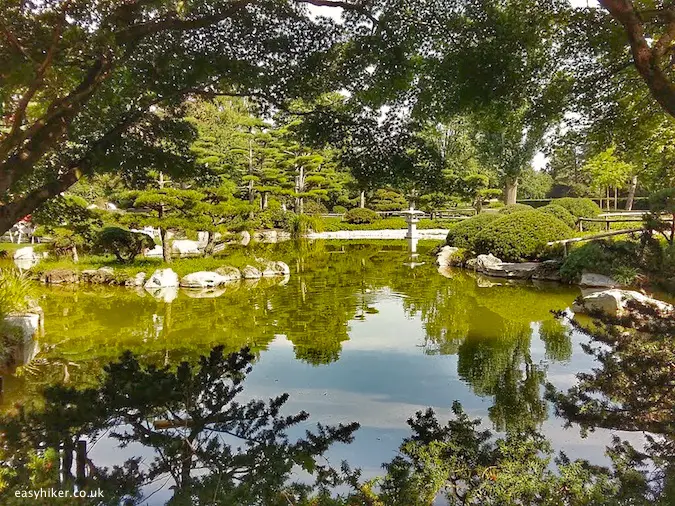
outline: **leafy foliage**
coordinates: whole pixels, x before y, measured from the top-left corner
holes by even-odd
[[[105,252],[114,254],[120,263],[130,263],[145,249],[152,249],[155,245],[154,240],[149,236],[143,233],[131,231],[116,227],[106,227],[100,233],[98,239],[98,244],[101,250]]]
[[[623,269],[633,267],[639,267],[641,255],[639,243],[627,241],[594,241],[582,245],[573,249],[566,258],[560,270],[564,279],[571,281],[578,281],[582,273],[586,271],[612,276]]]
[[[536,259],[542,254],[547,242],[564,239],[570,236],[572,232],[565,223],[553,216],[535,210],[512,213],[502,216],[490,223],[480,231],[475,239],[475,250],[479,253],[490,253],[505,261],[517,262]]]
[[[446,240],[447,244],[453,246],[470,250],[476,250],[476,240],[480,232],[499,217],[497,213],[486,212],[461,221],[451,227]]]
[[[374,223],[382,218],[374,211],[370,209],[364,208],[355,208],[348,211],[343,217],[344,221],[350,224],[367,224]]]
[[[576,226],[576,221],[575,216],[570,213],[566,208],[556,203],[552,203],[538,209],[538,211],[546,213],[556,217],[561,221],[565,223],[569,228],[574,229]]]
[[[565,198],[555,199],[554,203],[568,210],[574,217],[578,218],[582,217],[589,218],[597,217],[597,215],[601,213],[600,207],[590,199],[586,198],[563,197]]]
[[[517,204],[510,204],[503,207],[499,209],[498,214],[510,214],[518,212],[526,211],[534,209],[533,207],[525,204],[521,204],[515,203]]]
[[[29,457],[34,446],[43,443],[50,449],[62,442],[65,452],[73,449],[76,440],[83,435],[93,437],[106,431],[121,445],[140,444],[155,452],[152,460],[141,471],[135,458],[116,469],[97,468],[90,485],[108,490],[107,501],[119,500],[125,493],[138,496],[142,485],[166,478],[173,480],[173,504],[280,504],[304,500],[312,488],[291,482],[293,468],[302,469],[322,484],[336,474],[321,459],[331,445],[351,442],[359,424],[331,426],[318,425],[315,432],[307,431],[304,437],[293,442],[288,433],[290,429],[308,420],[309,413],[282,415],[281,411],[288,398],[286,394],[264,401],[237,402],[255,357],[247,350],[224,356],[222,348],[215,348],[195,364],[183,362],[176,368],[140,365],[137,359],[129,353],[107,366],[100,385],[80,390],[64,386],[51,387],[44,392],[46,406],[23,407],[15,416],[3,416],[0,423],[6,436],[5,445],[13,450],[12,466],[15,471],[0,494],[8,500],[30,472]],[[46,476],[45,485],[57,486],[58,468]],[[73,477],[65,472],[65,483],[72,482]],[[23,427],[31,427],[31,434],[22,433]],[[11,464],[3,460],[3,470]]]

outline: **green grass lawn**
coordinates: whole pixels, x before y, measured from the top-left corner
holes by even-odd
[[[334,232],[348,230],[374,230],[397,229],[407,229],[408,225],[404,217],[393,217],[381,219],[369,224],[351,224],[343,221],[338,217],[330,217],[328,218],[320,218],[322,231],[329,232]],[[452,224],[457,222],[452,220],[438,220],[422,219],[418,224],[418,229],[447,229]]]
[[[43,251],[47,249],[47,244],[34,244],[24,243],[18,244],[14,243],[0,242],[0,251],[14,252],[19,249],[26,247],[33,247],[35,251]]]

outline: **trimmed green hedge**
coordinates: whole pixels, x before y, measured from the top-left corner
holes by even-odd
[[[520,212],[534,209],[533,207],[525,204],[521,204],[515,203],[517,204],[511,204],[501,208],[498,212],[501,214],[511,214],[516,212]]]
[[[488,225],[501,217],[496,213],[482,213],[475,216],[457,223],[450,228],[446,241],[448,245],[471,250],[474,250],[474,241],[479,232],[483,230]]]
[[[355,208],[346,212],[343,217],[344,221],[350,224],[368,224],[373,223],[381,218],[379,214],[372,210],[365,208]]]
[[[552,204],[560,206],[564,208],[571,213],[574,217],[578,218],[582,217],[587,218],[592,218],[598,216],[601,212],[600,207],[590,199],[586,198],[580,198],[564,197],[566,198],[556,199]]]
[[[544,250],[547,242],[568,238],[572,235],[572,230],[564,222],[553,216],[539,211],[531,210],[501,216],[482,229],[475,239],[475,252],[483,254],[491,253],[504,261],[517,262],[533,260],[539,257]]]
[[[559,205],[555,204],[550,204],[548,205],[537,209],[537,210],[554,216],[565,223],[569,227],[573,229],[576,227],[576,220],[575,216],[570,213],[567,209]]]

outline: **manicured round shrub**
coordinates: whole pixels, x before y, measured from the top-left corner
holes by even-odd
[[[505,207],[505,205],[503,202],[499,201],[490,201],[485,207],[489,208],[490,209],[500,209]]]
[[[337,205],[333,207],[332,212],[335,214],[344,214],[347,212],[347,208],[343,206]]]
[[[515,203],[517,204],[511,204],[501,208],[498,212],[501,214],[512,214],[512,213],[525,211],[534,209],[533,207],[525,204],[521,204]]]
[[[518,262],[536,259],[544,250],[547,242],[568,238],[572,234],[572,230],[563,222],[554,216],[537,211],[531,210],[501,216],[496,220],[484,227],[475,240],[475,252],[483,254],[491,253],[504,261]]]
[[[589,198],[580,198],[564,197],[566,198],[555,199],[551,203],[562,207],[569,211],[574,217],[578,218],[582,217],[587,218],[592,218],[597,216],[602,212],[599,206]]]
[[[380,219],[380,215],[374,211],[369,209],[363,208],[356,208],[348,211],[343,217],[343,221],[352,224],[369,224],[374,222]]]
[[[470,250],[474,250],[474,242],[479,232],[488,225],[500,217],[497,213],[482,213],[454,224],[450,229],[446,240],[448,245]]]
[[[114,254],[118,261],[125,263],[129,263],[146,248],[154,248],[155,244],[153,239],[149,235],[116,227],[106,227],[99,233],[98,244],[101,250],[105,252]]]
[[[556,204],[550,204],[545,206],[538,209],[538,211],[546,213],[556,217],[565,223],[569,227],[573,229],[576,227],[576,220],[575,216],[571,214],[568,210],[561,206]]]

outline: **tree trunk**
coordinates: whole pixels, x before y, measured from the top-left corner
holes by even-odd
[[[614,190],[614,210],[617,211],[618,209],[618,189],[615,185]]]
[[[518,180],[519,179],[515,178],[507,177],[505,184],[505,205],[511,205],[516,204],[517,200]]]
[[[610,209],[610,188],[608,185],[606,188],[606,210],[609,211]]]
[[[634,200],[638,182],[638,175],[633,175],[630,183],[628,195],[625,208],[626,210],[631,211],[634,204]]]
[[[250,205],[253,205],[255,200],[255,194],[254,185],[253,180],[249,181],[248,190],[248,200]]]
[[[215,237],[216,233],[214,232],[209,232],[207,243],[205,247],[204,253],[206,256],[210,256],[213,254],[215,246]]]
[[[365,208],[365,191],[361,191],[360,194],[360,208]]]
[[[171,263],[172,261],[171,250],[169,242],[167,230],[160,226],[160,237],[162,242],[162,246],[163,258],[165,263]]]

